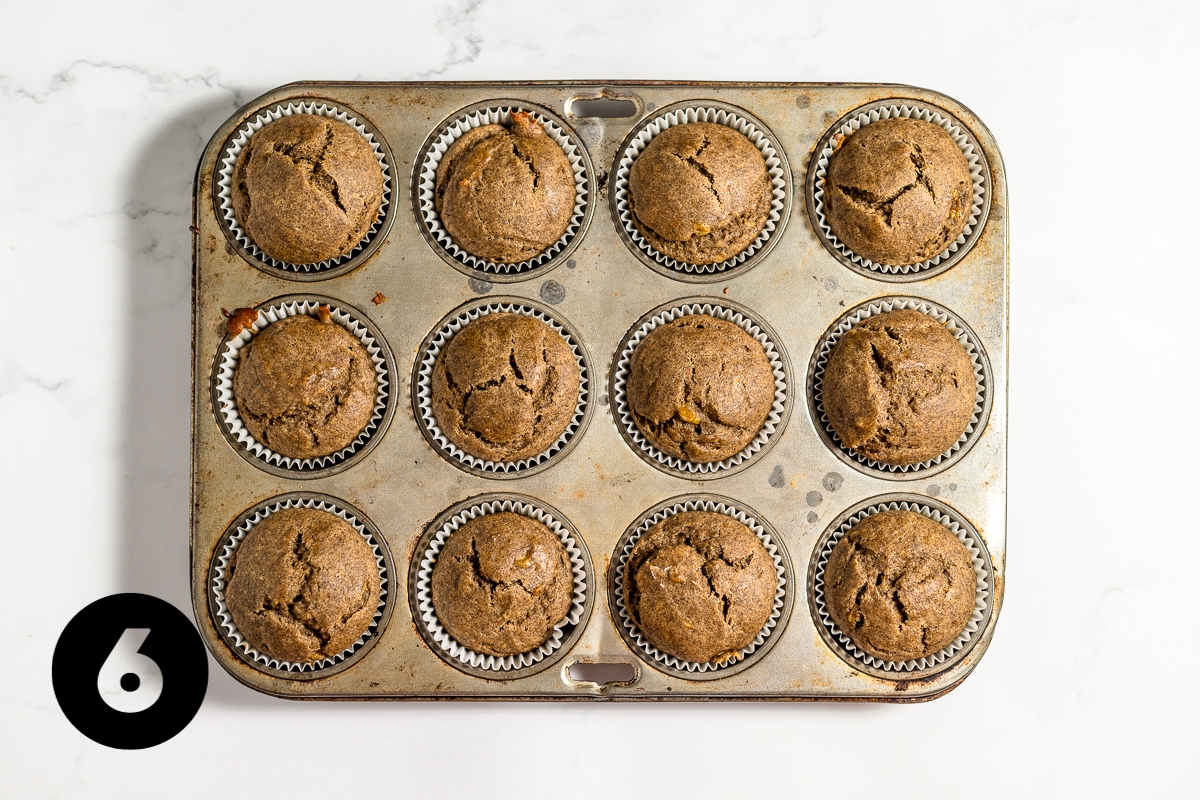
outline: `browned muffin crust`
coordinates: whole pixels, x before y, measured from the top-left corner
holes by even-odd
[[[768,415],[774,399],[775,381],[771,366],[760,343],[735,324],[707,315],[695,313],[654,328],[632,354],[626,391],[631,415],[639,431],[662,453],[694,463],[708,463],[730,457],[747,446],[759,432]]]
[[[917,512],[890,509],[873,515],[854,525],[835,546],[825,568],[824,592],[827,606],[835,623],[858,647],[876,658],[899,662],[925,657],[951,644],[969,623],[976,597],[976,580],[968,549],[949,529]]]
[[[269,325],[243,347],[233,377],[233,395],[243,423],[256,440],[286,457],[301,459],[333,454],[353,443],[372,418],[379,388],[372,360],[363,343],[336,322],[323,322],[306,315],[295,315]]]
[[[630,168],[628,198],[633,224],[650,245],[660,252],[682,262],[702,265],[720,262],[736,256],[756,239],[768,220],[773,190],[762,153],[745,135],[724,125],[699,122],[674,126],[653,137]]]
[[[431,598],[435,613],[447,632],[457,641],[472,650],[494,656],[506,656],[529,652],[545,642],[570,609],[575,584],[569,556],[559,537],[544,524],[514,512],[500,512],[473,518],[449,536],[439,555],[431,577]]]
[[[758,537],[746,526],[725,514],[703,511],[685,511],[674,515],[651,527],[635,544],[627,561],[624,584],[625,605],[632,619],[650,642],[663,651],[690,662],[726,661],[751,642],[768,621],[779,581],[770,555]]]
[[[351,647],[369,628],[380,600],[379,568],[371,547],[349,523],[328,511],[305,508],[290,508],[277,511],[252,528],[234,551],[224,597],[236,628],[254,649],[273,658],[296,663],[306,663],[332,657]]]
[[[577,405],[580,377],[579,364],[566,341],[554,329],[538,319],[514,313],[489,313],[465,325],[438,354],[432,370],[431,406],[439,428],[454,444],[473,456],[491,461],[510,462],[532,457],[546,450],[567,428]]]
[[[313,263],[347,255],[364,238],[379,215],[384,186],[383,172],[371,147],[358,132],[344,122],[312,114],[292,114],[270,123],[251,136],[235,163],[232,179],[232,203],[236,219],[253,242],[266,254],[281,261],[297,264]]]
[[[570,163],[562,148],[547,135],[541,124],[524,112],[513,112],[511,126],[485,125],[466,132],[449,147],[439,163],[435,178],[434,204],[442,223],[455,244],[476,257],[499,263],[518,263],[538,256],[561,238],[569,225],[576,199],[576,187]]]
[[[912,465],[934,458],[949,449],[967,429],[975,406],[978,384],[968,352],[942,324],[921,312],[906,309],[873,315],[846,333],[831,353],[822,384],[823,405],[832,427],[846,446],[867,457],[891,465]]]
[[[881,264],[902,266],[918,263],[940,254],[959,236],[967,222],[974,197],[968,160],[948,133],[937,124],[914,119],[892,118],[867,125],[849,136],[831,157],[825,185],[826,216],[833,233],[854,252]]]

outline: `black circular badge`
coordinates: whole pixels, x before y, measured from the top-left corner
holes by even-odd
[[[69,721],[84,735],[100,744],[119,749],[144,749],[172,739],[194,718],[206,694],[208,675],[207,657],[202,641],[191,621],[170,603],[148,595],[129,593],[108,596],[88,605],[69,622],[58,639],[53,658],[52,681],[58,704]]]

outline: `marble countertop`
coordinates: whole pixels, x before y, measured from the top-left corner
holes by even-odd
[[[923,797],[963,778],[978,796],[1180,796],[1195,784],[1186,766],[1200,695],[1186,666],[1200,655],[1191,612],[1200,529],[1183,507],[1195,478],[1196,327],[1183,304],[1200,290],[1194,239],[1198,161],[1190,155],[1197,119],[1193,38],[1200,12],[1187,2],[794,3],[620,3],[587,12],[572,4],[480,0],[361,9],[303,1],[223,10],[199,4],[24,4],[5,10],[0,33],[0,261],[5,309],[0,322],[0,418],[9,455],[0,465],[5,567],[0,589],[11,649],[0,685],[0,755],[5,793],[23,797],[184,797],[235,787],[241,796],[344,792],[616,795],[640,786],[669,792],[882,791],[893,797]],[[1007,595],[991,649],[965,684],[933,703],[907,706],[844,704],[339,704],[278,701],[243,688],[212,661],[207,700],[190,727],[160,747],[140,752],[109,750],[78,734],[57,709],[49,662],[59,632],[76,611],[98,597],[126,590],[157,595],[190,614],[188,584],[191,196],[195,165],[211,133],[238,107],[276,85],[297,80],[506,80],[559,78],[897,82],[937,89],[965,103],[987,123],[1004,152],[1012,212]]]

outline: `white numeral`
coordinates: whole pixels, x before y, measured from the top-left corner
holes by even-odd
[[[162,671],[154,660],[143,654],[137,652],[150,633],[150,629],[140,628],[129,628],[124,631],[99,671],[97,684],[101,697],[107,705],[120,712],[135,713],[148,709],[156,702],[162,693],[163,683]],[[127,674],[136,677],[136,686],[130,690],[122,686],[122,680]],[[126,684],[132,686],[134,679],[126,679]]]

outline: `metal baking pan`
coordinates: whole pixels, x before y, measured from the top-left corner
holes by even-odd
[[[985,125],[965,106],[936,92],[901,85],[843,84],[628,82],[296,83],[273,90],[243,107],[214,134],[196,170],[193,218],[193,334],[191,575],[193,602],[200,633],[220,664],[242,683],[272,695],[302,699],[805,700],[914,701],[935,698],[959,685],[983,657],[994,630],[1004,594],[1006,503],[1008,250],[1006,179],[999,150]],[[572,524],[591,558],[591,592],[587,613],[549,664],[503,676],[457,667],[433,649],[410,608],[414,552],[430,525],[454,506],[483,495],[525,496],[555,509]],[[262,668],[234,650],[214,619],[210,593],[214,556],[227,531],[256,506],[295,493],[333,499],[365,516],[387,550],[389,603],[369,645],[335,669],[308,674]],[[623,637],[609,595],[610,569],[619,541],[644,513],[684,494],[723,498],[751,509],[769,526],[790,561],[788,611],[764,652],[716,678],[663,667]],[[420,349],[440,321],[456,308],[491,296],[513,298],[546,308],[570,323],[590,357],[592,403],[573,445],[548,467],[512,476],[460,468],[434,450],[418,422],[410,390]],[[215,405],[216,362],[227,332],[223,310],[263,306],[288,295],[331,298],[385,341],[393,393],[384,422],[366,451],[335,467],[304,474],[265,467],[228,436]],[[657,307],[684,299],[744,308],[769,326],[789,364],[789,413],[767,449],[739,470],[693,475],[658,468],[636,452],[617,421],[611,370],[630,327]],[[910,672],[863,668],[823,628],[811,594],[821,544],[850,513],[879,501],[941,508],[974,530],[992,574],[985,616],[969,647],[944,663]],[[855,460],[824,432],[811,389],[823,338],[852,310],[890,297],[947,310],[972,331],[987,361],[987,409],[965,451],[925,469],[889,472]],[[821,233],[812,200],[821,150],[859,110],[882,102],[935,110],[964,129],[979,152],[988,201],[967,243],[946,263],[917,273],[885,274],[846,259]],[[389,206],[375,238],[358,254],[323,271],[291,271],[268,264],[238,243],[223,220],[216,183],[229,140],[261,111],[300,101],[325,102],[352,115],[375,135],[390,172]],[[423,154],[445,123],[469,109],[499,104],[532,108],[570,133],[579,147],[590,197],[573,240],[550,260],[514,274],[482,272],[447,255],[419,217],[419,174]],[[613,192],[628,141],[646,122],[679,105],[730,111],[760,124],[778,152],[786,195],[768,248],[728,270],[699,275],[665,268],[632,245]],[[597,683],[598,672],[593,664],[626,665],[622,681]],[[578,116],[574,110],[596,113],[598,99],[625,116]]]

